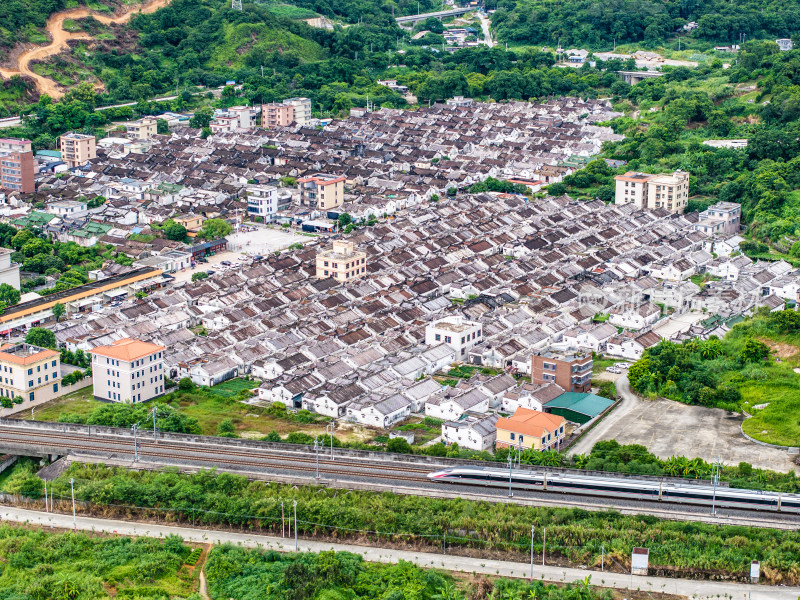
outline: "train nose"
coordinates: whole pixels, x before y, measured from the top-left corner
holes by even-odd
[[[433,472],[428,474],[427,477],[432,480],[438,479],[443,477],[447,474],[443,471],[439,471],[437,472]]]

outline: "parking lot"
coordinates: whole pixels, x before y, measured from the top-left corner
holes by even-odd
[[[742,415],[717,409],[688,405],[665,399],[652,400],[642,399],[628,391],[627,379],[620,375],[604,373],[607,378],[616,380],[618,389],[623,398],[619,405],[601,422],[576,443],[569,453],[588,453],[596,441],[616,439],[620,444],[640,444],[662,459],[681,454],[690,458],[699,457],[710,462],[719,457],[725,465],[734,465],[745,461],[756,467],[785,472],[796,469],[792,456],[787,451],[758,444],[747,440],[741,433]]]

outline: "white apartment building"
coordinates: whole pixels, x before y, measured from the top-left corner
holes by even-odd
[[[432,322],[426,326],[425,339],[426,345],[435,346],[443,343],[454,349],[457,357],[463,360],[471,348],[483,341],[482,323],[469,321],[460,316],[451,316]]]
[[[248,215],[252,218],[261,217],[266,222],[272,221],[278,209],[278,192],[276,186],[262,185],[252,185],[247,188]]]
[[[695,225],[695,229],[710,235],[725,235],[738,233],[741,222],[741,204],[730,202],[718,202],[699,214],[699,222]]]
[[[260,113],[261,107],[259,106],[236,106],[227,108],[227,113],[229,117],[233,117],[237,119],[237,126],[240,128],[249,130],[256,126],[257,115]]]
[[[615,204],[622,205],[632,203],[639,208],[657,209],[662,208],[674,213],[682,213],[688,203],[689,191],[689,173],[678,170],[671,174],[662,174],[656,175],[634,172],[628,172],[623,175],[615,176]]]
[[[646,199],[646,190],[647,182],[651,176],[647,174],[635,172],[628,172],[623,175],[619,175],[615,177],[615,204],[620,205],[633,203],[638,207],[643,207]]]
[[[310,98],[296,97],[284,100],[283,104],[293,106],[293,118],[294,122],[300,125],[304,125],[308,123],[312,117],[312,106]]]
[[[164,394],[164,353],[165,347],[129,338],[124,338],[105,346],[100,346],[90,350],[92,357],[93,389],[94,396],[99,399],[129,403],[144,402]]]
[[[20,290],[20,264],[11,262],[12,249],[0,248],[0,284],[4,283],[10,285],[16,289]]]

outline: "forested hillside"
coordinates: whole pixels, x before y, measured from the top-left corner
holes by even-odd
[[[800,28],[800,6],[792,0],[745,0],[735,3],[722,0],[669,2],[665,0],[579,0],[557,3],[544,0],[490,0],[489,5],[496,3],[497,10],[492,19],[501,41],[534,44],[572,46],[608,49],[614,43],[646,42],[661,43],[689,21],[696,21],[699,26],[692,34],[694,38],[721,43],[736,43],[744,33],[748,39],[756,37],[790,37]]]

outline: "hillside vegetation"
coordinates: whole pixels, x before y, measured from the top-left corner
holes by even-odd
[[[191,551],[176,535],[164,539],[114,537],[104,538],[82,533],[69,533],[55,534],[2,525],[0,529],[0,597],[11,600],[84,600],[106,598],[150,598],[160,600],[178,600],[192,595],[195,584],[192,574],[183,565]]]
[[[800,7],[791,0],[746,0],[734,3],[721,0],[674,2],[663,0],[578,0],[562,3],[555,3],[542,0],[491,0],[486,4],[498,6],[492,20],[501,41],[554,46],[560,42],[563,47],[576,46],[610,50],[613,43],[619,44],[636,42],[661,43],[689,21],[697,21],[699,26],[691,35],[698,39],[728,44],[735,43],[743,33],[749,38],[772,37],[787,37],[794,35],[800,25]]]

